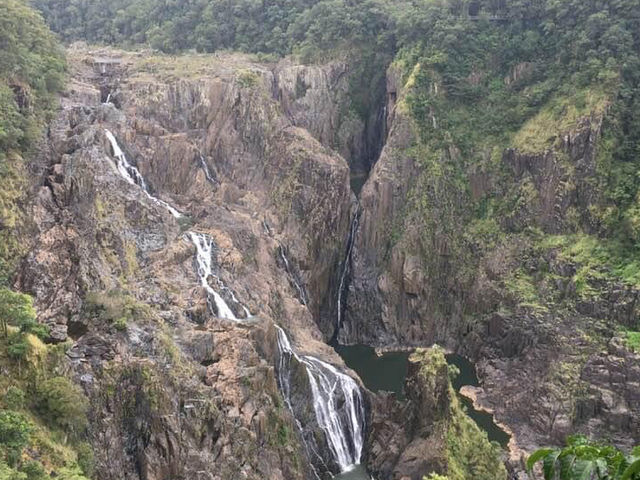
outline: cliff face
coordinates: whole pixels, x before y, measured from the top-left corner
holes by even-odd
[[[637,291],[600,270],[584,286],[584,258],[571,245],[578,230],[596,233],[601,227],[592,207],[600,205],[598,152],[603,126],[603,112],[584,117],[543,152],[509,147],[466,169],[461,190],[436,168],[462,157],[453,147],[434,160],[425,154],[407,106],[401,72],[392,66],[388,72],[384,118],[363,121],[349,111],[349,64],[298,65],[289,60],[267,65],[241,55],[165,57],[77,47],[70,50],[71,80],[58,114],[33,165],[29,245],[15,286],[33,295],[40,320],[50,326],[52,342],[66,342],[68,372],[91,398],[90,433],[100,478],[296,479],[329,476],[331,468],[303,440],[326,452],[329,448],[309,403],[309,380],[300,364],[292,371],[291,408],[304,426],[294,420],[277,386],[278,345],[273,323],[284,326],[300,355],[310,354],[340,366],[342,362],[324,342],[334,333],[338,291],[354,213],[359,212],[347,278],[348,294],[339,341],[388,346],[425,346],[437,342],[476,360],[482,385],[476,400],[514,433],[515,446],[530,450],[577,430],[602,436],[603,429],[620,446],[638,442],[640,393],[639,357],[627,350],[612,324],[633,326],[638,320]],[[417,478],[433,470],[463,479],[466,467],[453,461],[469,454],[451,439],[477,432],[456,405],[442,361],[414,358],[404,404],[384,395],[368,394],[370,422],[364,460],[380,478]],[[203,284],[198,274],[197,250],[190,233],[206,234],[212,240],[212,276]],[[127,158],[145,179],[146,189],[125,179],[105,130],[112,132]],[[350,171],[366,170],[380,140],[386,142],[357,202],[349,186]],[[206,289],[214,285],[241,323],[215,317]],[[477,222],[469,213],[488,201],[501,198],[500,220]],[[424,363],[438,366],[425,377]]]
[[[351,201],[348,165],[342,157],[320,143],[331,119],[314,114],[315,102],[297,107],[297,114],[280,98],[301,96],[277,78],[296,78],[298,66],[257,64],[244,56],[159,58],[110,50],[89,51],[80,47],[69,51],[72,77],[59,114],[50,127],[40,155],[33,164],[30,253],[23,263],[17,286],[34,296],[40,320],[50,326],[52,342],[68,342],[67,361],[71,374],[91,398],[90,439],[96,453],[97,475],[101,478],[200,478],[307,478],[312,475],[298,428],[281,398],[274,373],[277,353],[273,321],[287,328],[300,350],[340,364],[339,358],[324,344],[312,318],[328,300],[331,282],[346,242]],[[243,324],[208,315],[207,295],[197,275],[196,250],[188,235],[190,231],[209,234],[213,242],[212,270],[235,315],[245,317],[241,304],[252,314]],[[137,166],[149,191],[128,182],[118,170],[116,154],[105,133],[111,131],[131,164]],[[329,65],[306,72],[301,77],[320,98],[331,85],[322,82],[341,66]],[[306,107],[310,109],[305,126],[295,117]],[[295,283],[302,282],[306,296],[301,299]],[[169,204],[183,215],[171,215]]]
[[[623,347],[615,325],[635,326],[640,316],[636,300],[639,292],[587,258],[602,226],[596,212],[606,204],[602,197],[603,171],[598,159],[605,113],[595,109],[564,131],[555,132],[550,147],[539,151],[525,142],[499,152],[485,152],[483,162],[466,162],[454,146],[435,159],[421,145],[406,106],[399,77],[392,66],[389,72],[388,97],[398,100],[389,111],[391,124],[386,145],[362,192],[360,226],[356,234],[352,262],[353,269],[345,321],[339,337],[343,342],[382,345],[427,345],[437,342],[477,360],[484,387],[480,403],[496,412],[496,417],[514,431],[516,440],[528,450],[547,443],[561,443],[565,435],[576,430],[602,437],[603,433],[625,447],[638,441],[638,393],[635,368],[638,356]],[[459,179],[448,178],[441,173],[451,165],[465,165]],[[477,221],[473,212],[490,209],[494,214]],[[617,384],[615,378],[628,378],[633,386]]]

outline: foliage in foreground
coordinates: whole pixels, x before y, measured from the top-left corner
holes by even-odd
[[[568,439],[567,446],[561,449],[542,448],[536,451],[527,459],[527,471],[532,472],[536,464],[541,463],[544,480],[640,480],[640,447],[636,447],[629,456],[614,447],[591,442],[583,436],[573,436]]]
[[[64,376],[61,359],[67,345],[47,345],[42,340],[48,336],[47,328],[37,323],[31,297],[0,287],[0,318],[3,332],[0,336],[0,371],[4,372],[0,379],[0,471],[0,480],[45,480],[54,471],[58,480],[85,480],[92,473],[92,452],[84,441],[87,419],[88,401],[81,389]]]

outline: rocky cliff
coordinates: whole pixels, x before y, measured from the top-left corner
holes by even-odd
[[[286,326],[299,350],[341,364],[339,357],[324,344],[312,318],[331,300],[333,279],[347,239],[352,199],[347,162],[331,148],[335,113],[324,109],[339,89],[342,64],[306,68],[291,64],[260,64],[243,55],[169,58],[104,49],[96,52],[80,46],[69,49],[71,78],[57,117],[51,124],[39,156],[32,164],[29,249],[16,285],[34,296],[40,320],[50,326],[50,341],[66,343],[69,372],[90,397],[90,440],[96,452],[97,477],[161,479],[180,477],[206,479],[251,478],[311,478],[312,474],[299,429],[279,394],[274,369],[278,357],[273,322]],[[210,314],[211,304],[197,274],[196,250],[188,234],[191,230],[212,238],[212,270],[222,295],[243,322],[233,322]],[[129,162],[141,173],[147,190],[126,180],[118,163],[118,154],[105,133],[111,131]],[[295,287],[301,282],[305,296]]]
[[[512,429],[519,444],[529,450],[548,443],[562,443],[567,434],[578,431],[612,439],[623,447],[638,442],[638,356],[624,346],[618,329],[638,324],[637,289],[615,273],[615,266],[596,259],[602,227],[600,212],[608,208],[602,193],[606,175],[602,168],[603,126],[608,115],[606,103],[595,104],[582,115],[563,123],[565,129],[551,132],[549,139],[539,137],[545,116],[534,117],[523,126],[506,149],[496,145],[476,154],[481,159],[467,160],[454,146],[437,153],[430,151],[405,101],[411,81],[393,64],[388,73],[389,133],[384,149],[360,195],[361,215],[352,257],[352,273],[344,325],[338,337],[344,342],[387,346],[428,345],[436,341],[477,361],[484,388],[479,404],[495,412],[498,420]]]

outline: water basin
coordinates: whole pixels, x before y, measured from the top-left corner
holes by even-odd
[[[355,465],[351,470],[344,472],[333,477],[334,480],[371,480],[371,478],[366,471],[363,465]]]
[[[467,413],[476,423],[480,428],[486,432],[490,441],[494,441],[498,443],[503,447],[507,446],[511,437],[494,422],[493,415],[482,411],[475,410],[471,400],[459,394],[462,404],[467,407]],[[468,359],[456,354],[446,354],[447,363],[455,365],[460,370],[460,374],[454,379],[452,379],[452,384],[457,393],[460,389],[463,385],[475,386],[479,386],[479,382],[474,365]]]
[[[385,391],[394,392],[401,401],[405,398],[404,385],[408,370],[408,358],[411,352],[391,352],[378,356],[374,348],[366,345],[360,345],[346,346],[334,344],[333,347],[342,358],[347,366],[356,372],[366,387],[373,392]],[[495,441],[503,447],[507,446],[510,438],[507,433],[494,423],[493,415],[482,411],[475,410],[470,399],[459,395],[460,400],[466,408],[468,414],[482,430],[486,431],[490,441]],[[479,386],[479,382],[474,365],[468,359],[456,354],[446,354],[447,363],[457,366],[461,373],[451,383],[458,394],[463,385]],[[335,477],[340,479],[351,477]]]
[[[356,372],[366,387],[373,392],[386,391],[395,393],[399,399],[404,399],[404,384],[408,370],[408,358],[411,352],[391,352],[378,356],[373,347],[362,345],[345,346],[341,345],[334,345],[335,350],[342,358],[348,367]]]

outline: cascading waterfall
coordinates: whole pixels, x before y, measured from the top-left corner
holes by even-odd
[[[148,188],[144,179],[136,167],[129,163],[124,153],[120,147],[114,135],[109,130],[105,130],[106,135],[111,144],[113,150],[113,154],[116,159],[116,167],[121,176],[131,184],[139,186],[151,200],[167,209],[175,218],[182,218],[183,216],[179,211],[166,202],[155,197],[149,193]]]
[[[333,366],[313,356],[299,355],[294,351],[286,334],[282,328],[276,326],[278,335],[279,358],[278,381],[288,407],[294,414],[291,402],[290,361],[292,357],[305,366],[312,394],[314,410],[317,422],[324,432],[333,457],[341,472],[348,471],[360,462],[363,449],[365,414],[362,394],[358,385],[353,378],[341,372]]]
[[[240,321],[220,294],[213,289],[209,283],[209,278],[213,279],[218,285],[220,289],[226,292],[233,302],[242,308],[247,319],[252,317],[248,309],[239,302],[232,290],[225,286],[219,278],[212,273],[211,257],[213,244],[212,240],[208,235],[192,232],[187,232],[189,237],[196,247],[197,257],[198,275],[203,286],[208,294],[209,310],[217,312],[218,317],[236,321]],[[166,208],[176,219],[184,217],[179,211],[169,204],[151,195],[148,190],[147,184],[137,168],[129,163],[124,153],[117,142],[116,138],[109,130],[105,130],[106,135],[111,144],[116,162],[117,170],[130,184],[139,186],[151,200]],[[212,296],[216,305],[214,310],[209,302]],[[210,178],[207,168],[204,173]],[[204,168],[206,168],[206,164],[201,156]]]
[[[306,291],[303,287],[298,280],[296,273],[294,272],[286,255],[286,252],[282,244],[279,244],[278,250],[285,267],[285,269],[294,286],[298,293],[299,300],[303,305],[307,305],[308,299]]]
[[[334,336],[335,338],[337,336],[342,325],[344,309],[344,297],[347,285],[346,285],[351,263],[351,257],[355,240],[355,236],[359,223],[359,205],[351,222],[350,232],[347,243],[347,250],[343,264],[339,284],[337,302],[337,313],[336,326]]]
[[[239,302],[233,293],[228,287],[224,286],[219,278],[212,273],[212,257],[213,241],[208,235],[200,233],[189,232],[187,234],[195,246],[197,251],[197,271],[202,285],[208,293],[208,302],[212,296],[216,306],[215,310],[219,317],[235,321],[240,321],[241,319],[237,317],[226,302],[219,293],[214,290],[209,283],[209,278],[211,278],[223,289],[228,292],[235,303],[241,306],[245,313],[247,318],[252,317],[247,308]],[[210,311],[214,310],[209,303]]]

